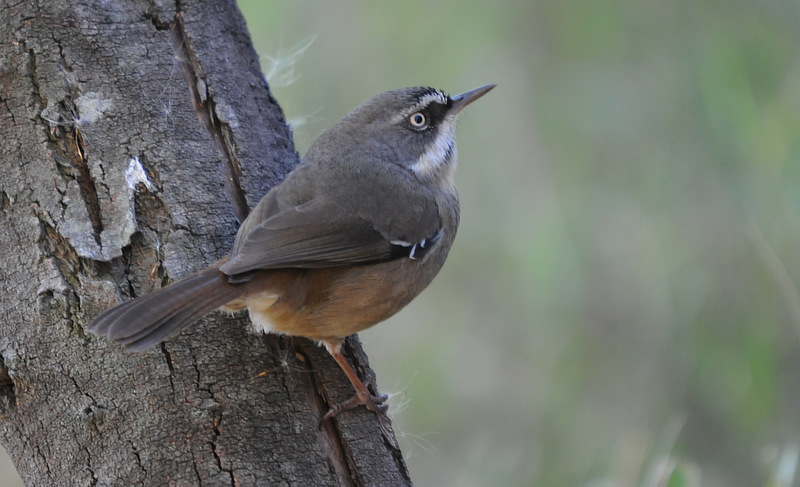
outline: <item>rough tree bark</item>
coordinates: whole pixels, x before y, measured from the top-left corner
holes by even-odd
[[[404,485],[411,483],[388,419],[361,408],[344,414],[317,431],[317,420],[328,405],[351,396],[351,386],[326,352],[306,340],[271,337],[250,333],[248,319],[216,313],[154,350],[132,356],[116,345],[85,333],[85,326],[98,312],[201,268],[227,253],[242,217],[297,161],[288,127],[263,78],[242,18],[233,1],[76,0],[55,2],[1,2],[0,7],[0,270],[0,420],[3,426],[2,440],[27,485]],[[371,374],[356,339],[346,348],[361,372]]]

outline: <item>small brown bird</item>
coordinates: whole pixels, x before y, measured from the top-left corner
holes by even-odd
[[[344,339],[393,315],[419,294],[439,272],[453,242],[459,222],[459,204],[454,182],[456,162],[455,126],[461,110],[496,86],[487,85],[453,97],[432,88],[418,87],[386,92],[365,102],[318,138],[298,166],[282,182],[267,193],[241,225],[230,255],[204,270],[150,294],[122,304],[97,316],[88,327],[90,332],[110,337],[135,352],[154,346],[215,309],[234,311],[247,309],[255,327],[266,332],[301,336],[323,343],[356,389],[356,396],[331,408],[322,420],[362,404],[372,411],[384,410],[386,396],[372,396],[340,351]]]

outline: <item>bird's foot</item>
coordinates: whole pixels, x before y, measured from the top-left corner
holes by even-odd
[[[342,412],[353,409],[359,406],[363,405],[369,410],[378,413],[386,411],[389,407],[385,403],[389,395],[373,395],[367,390],[363,391],[358,391],[356,395],[347,400],[332,406],[319,422],[320,427],[327,419],[332,418]]]

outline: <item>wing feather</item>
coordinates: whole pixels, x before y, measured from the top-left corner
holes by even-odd
[[[302,268],[318,268],[379,262],[404,256],[403,252],[397,252],[397,242],[402,241],[411,245],[433,237],[441,230],[441,222],[435,198],[420,185],[404,179],[411,177],[401,172],[392,185],[372,171],[345,170],[335,164],[309,166],[304,163],[281,184],[268,193],[253,210],[238,232],[229,261],[219,268],[226,274],[232,276],[256,270],[291,267]],[[352,192],[352,187],[361,188],[359,192]]]
[[[229,276],[259,269],[282,268],[288,267],[315,268],[357,264],[387,260],[391,258],[392,243],[369,223],[362,219],[354,217],[333,221],[321,218],[317,213],[304,213],[295,211],[280,214],[270,218],[243,237],[236,253],[232,255],[230,261],[220,268]]]

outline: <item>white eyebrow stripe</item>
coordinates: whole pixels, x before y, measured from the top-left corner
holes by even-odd
[[[431,103],[439,103],[445,105],[447,104],[447,97],[444,93],[437,91],[426,94],[419,98],[419,101],[405,113],[406,116],[425,108],[431,105]]]
[[[443,93],[439,91],[435,91],[426,94],[420,98],[417,107],[422,107],[430,105],[430,103],[435,102],[442,104],[447,104],[447,96]]]
[[[408,109],[404,111],[394,119],[395,124],[405,119],[412,114],[427,107],[432,103],[439,103],[445,106],[448,102],[448,96],[444,93],[440,91],[433,91],[427,93],[419,98],[417,103]]]

